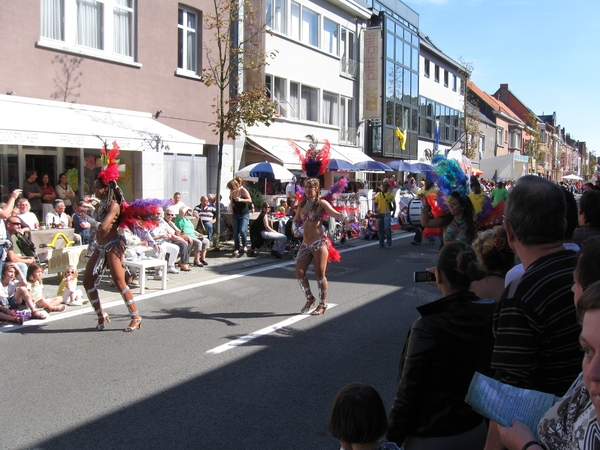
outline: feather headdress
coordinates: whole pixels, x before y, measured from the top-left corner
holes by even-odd
[[[123,209],[122,218],[120,224],[121,227],[126,227],[132,230],[136,226],[141,226],[144,228],[149,230],[155,228],[157,224],[155,221],[149,219],[149,216],[160,211],[169,206],[170,200],[152,198],[150,199],[138,199],[130,204],[123,204]]]
[[[315,178],[325,173],[329,165],[330,159],[330,145],[329,141],[325,139],[321,148],[317,150],[318,140],[312,135],[305,136],[310,140],[309,149],[305,151],[292,140],[288,139],[289,143],[292,147],[302,163],[302,168],[306,173],[309,178]]]
[[[118,168],[119,159],[117,159],[120,153],[118,144],[114,141],[113,141],[111,150],[107,152],[107,144],[105,142],[100,152],[101,153],[100,160],[101,158],[102,168],[98,176],[98,177],[106,186],[112,181],[117,181],[119,177]]]

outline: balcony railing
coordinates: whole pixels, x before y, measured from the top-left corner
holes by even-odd
[[[339,136],[339,140],[341,144],[356,145],[357,135],[357,128],[340,127]]]
[[[348,58],[344,57],[342,57],[340,61],[341,68],[340,66],[341,73],[349,76],[356,79],[358,67],[358,62]]]

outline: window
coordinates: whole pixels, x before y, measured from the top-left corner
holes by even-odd
[[[457,88],[457,79],[456,75],[453,75],[453,85],[452,90],[456,92]]]
[[[41,37],[38,45],[46,46],[107,59],[113,59],[133,61],[135,40],[134,35],[135,0],[41,0]]]
[[[496,145],[499,146],[503,146],[504,142],[504,132],[503,128],[499,127],[498,129],[497,127],[497,140]]]
[[[331,54],[338,56],[339,54],[339,47],[338,43],[339,27],[336,23],[324,17],[323,24],[323,50]]]
[[[266,24],[273,30],[285,34],[286,32],[286,0],[266,0]]]
[[[338,126],[339,122],[339,111],[338,98],[337,94],[327,92],[323,92],[323,117],[322,122],[325,124]]]
[[[277,104],[277,114],[282,117],[289,116],[293,109],[291,105],[286,98],[286,80],[282,78],[270,75],[266,75],[266,85],[268,90],[270,94],[270,98]]]
[[[300,119],[309,121],[318,122],[318,89],[306,86],[302,86],[301,90],[300,109]]]
[[[291,4],[291,33],[290,37],[300,41],[300,4],[293,2]]]
[[[424,59],[424,76],[428,78],[430,78],[430,62],[428,59]]]
[[[348,29],[342,28],[341,33],[341,50],[340,48],[341,55],[342,73],[346,74],[355,78],[357,74],[357,62],[355,56],[355,40],[354,33]]]
[[[63,19],[64,15],[63,0],[42,0],[41,11],[42,30],[41,35],[47,38],[60,41],[64,41],[64,36]]]
[[[290,112],[289,117],[299,119],[300,117],[299,113],[300,109],[300,103],[299,94],[300,88],[299,84],[294,82],[290,82],[290,94],[289,101],[292,108]]]
[[[318,47],[318,39],[319,15],[309,9],[303,8],[302,11],[302,24],[301,35],[302,42],[313,46]]]
[[[444,70],[444,87],[448,87],[449,85],[449,72],[446,70]]]
[[[178,17],[178,68],[185,72],[198,73],[198,32],[199,18],[196,12],[180,7]]]
[[[354,107],[354,99],[347,97],[341,97],[340,112],[340,142],[353,145],[356,143],[357,133],[356,125],[354,115],[355,114]]]
[[[440,79],[440,69],[438,65],[435,65],[434,72],[434,81],[439,83]]]
[[[510,149],[515,150],[521,150],[521,134],[520,130],[512,130],[510,133]]]

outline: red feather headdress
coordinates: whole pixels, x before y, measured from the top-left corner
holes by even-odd
[[[98,178],[105,184],[103,185],[108,185],[110,181],[115,181],[119,179],[118,166],[119,161],[117,158],[120,153],[118,144],[113,140],[112,148],[107,154],[107,145],[105,142],[101,150],[101,158],[102,168],[98,176]]]
[[[305,136],[310,139],[309,149],[305,151],[292,140],[288,139],[289,143],[292,147],[302,163],[302,168],[306,173],[309,178],[315,178],[325,173],[329,165],[330,159],[330,145],[329,141],[325,139],[321,148],[317,150],[318,140],[312,135]]]

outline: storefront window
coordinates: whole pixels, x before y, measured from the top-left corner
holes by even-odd
[[[84,182],[83,190],[82,191],[83,195],[92,195],[94,182],[97,178],[101,168],[100,155],[97,149],[92,150],[88,149],[84,149],[84,168],[83,170],[84,174],[83,178]]]
[[[17,156],[18,150],[17,146],[11,145],[0,145],[0,183],[1,201],[5,202],[10,196],[11,192],[15,189],[19,188],[18,175],[18,165]]]

